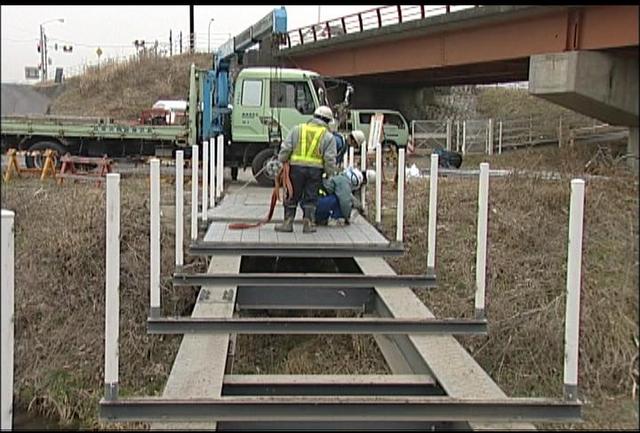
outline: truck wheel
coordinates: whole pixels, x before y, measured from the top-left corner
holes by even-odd
[[[238,167],[231,167],[231,177],[233,181],[237,181],[238,177]]]
[[[259,185],[273,187],[275,183],[274,178],[267,175],[266,171],[264,169],[268,161],[276,157],[276,152],[271,148],[264,149],[254,156],[252,163],[252,172]]]
[[[56,169],[61,169],[61,164],[60,157],[68,152],[68,149],[58,143],[49,141],[42,141],[36,143],[29,147],[28,151],[32,152],[36,151],[41,153],[41,155],[31,156],[25,156],[25,163],[28,168],[43,168],[45,159],[43,154],[46,149],[50,149],[54,151],[54,165]]]

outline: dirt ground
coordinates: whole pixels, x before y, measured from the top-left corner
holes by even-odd
[[[85,428],[114,428],[97,422],[97,403],[103,393],[104,275],[104,189],[90,184],[67,184],[62,187],[33,180],[15,180],[2,185],[2,207],[16,211],[16,405]],[[517,176],[490,179],[487,283],[488,336],[458,339],[509,396],[561,397],[562,387],[564,299],[569,192],[569,180],[591,156],[594,149],[534,150],[488,158],[492,168],[509,165],[562,171],[565,177],[560,182]],[[581,313],[580,368],[579,386],[585,403],[584,422],[569,426],[546,424],[542,428],[595,428],[630,429],[638,427],[638,183],[623,172],[609,172],[615,179],[587,181],[586,194]],[[145,324],[148,306],[148,186],[145,178],[122,177],[121,356],[121,395],[156,395],[161,393],[181,338],[146,334]],[[473,310],[477,200],[477,179],[443,176],[439,182],[437,257],[439,289],[416,291],[437,317],[471,317]],[[371,336],[240,336],[233,371],[237,373],[390,373]],[[406,208],[405,241],[408,251],[403,258],[388,259],[399,274],[425,272],[428,179],[407,179],[406,202],[415,204]],[[170,227],[162,226],[162,303],[167,314],[189,314],[197,290],[172,287],[173,237]],[[395,232],[395,188],[391,180],[384,184],[383,232],[392,237]],[[173,189],[163,187],[162,205],[170,206],[173,201]],[[482,158],[466,158],[463,168],[475,168]],[[203,271],[204,262],[188,262],[189,270]],[[426,166],[428,155],[414,160]]]

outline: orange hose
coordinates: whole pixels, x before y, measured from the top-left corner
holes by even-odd
[[[289,162],[285,162],[280,172],[275,179],[275,184],[272,193],[270,207],[268,214],[266,218],[256,223],[246,223],[240,222],[228,224],[228,228],[232,230],[253,228],[258,227],[267,223],[272,219],[276,204],[280,200],[284,201],[293,195],[293,186],[290,179],[290,167]],[[280,198],[280,188],[284,188],[285,192],[284,197]]]

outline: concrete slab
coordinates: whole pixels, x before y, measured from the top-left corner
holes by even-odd
[[[410,371],[410,363],[395,361],[389,363],[395,374],[432,374],[450,397],[473,399],[508,399],[506,395],[483,369],[453,336],[434,336],[408,336],[408,339],[417,352],[427,364],[428,371]],[[393,317],[402,318],[431,318],[435,317],[427,307],[422,303],[410,288],[402,289],[387,289],[376,287],[376,291],[379,297]],[[356,257],[355,259],[364,274],[387,275],[396,273],[384,259],[374,258]],[[471,427],[475,430],[513,430],[536,430],[531,423],[471,423]],[[390,345],[388,341],[382,341],[381,348]],[[376,341],[380,344],[380,339],[376,337]]]
[[[167,399],[176,398],[184,399],[189,398],[216,398],[221,396],[222,386],[227,359],[227,352],[230,336],[226,335],[185,335],[175,359],[171,372],[166,384],[162,397]],[[233,317],[236,293],[236,287],[220,285],[214,286],[202,286],[191,317]],[[217,256],[212,258],[208,270],[210,274],[239,272],[241,256]],[[216,430],[216,423],[192,422],[182,423],[155,423],[151,425],[151,429],[166,430],[170,429],[187,430]]]

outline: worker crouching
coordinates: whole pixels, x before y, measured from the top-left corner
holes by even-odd
[[[364,184],[370,183],[375,181],[375,171],[371,170],[367,170],[364,177],[360,170],[349,166],[344,172],[323,180],[323,184],[319,193],[320,196],[316,213],[316,220],[318,225],[328,225],[330,220],[334,221],[338,224],[350,225],[352,210],[356,209],[361,212],[363,211],[362,205],[355,194]]]
[[[315,224],[315,216],[318,200],[318,191],[322,183],[322,175],[324,171],[329,178],[336,173],[336,140],[328,128],[333,119],[333,114],[330,108],[326,106],[320,106],[315,111],[313,117],[309,122],[295,126],[283,142],[277,159],[282,163],[289,161],[290,169],[290,179],[293,186],[293,193],[284,200],[284,219],[283,224],[275,226],[275,230],[281,232],[292,232],[298,203],[303,207],[303,233],[311,233],[316,231]]]

